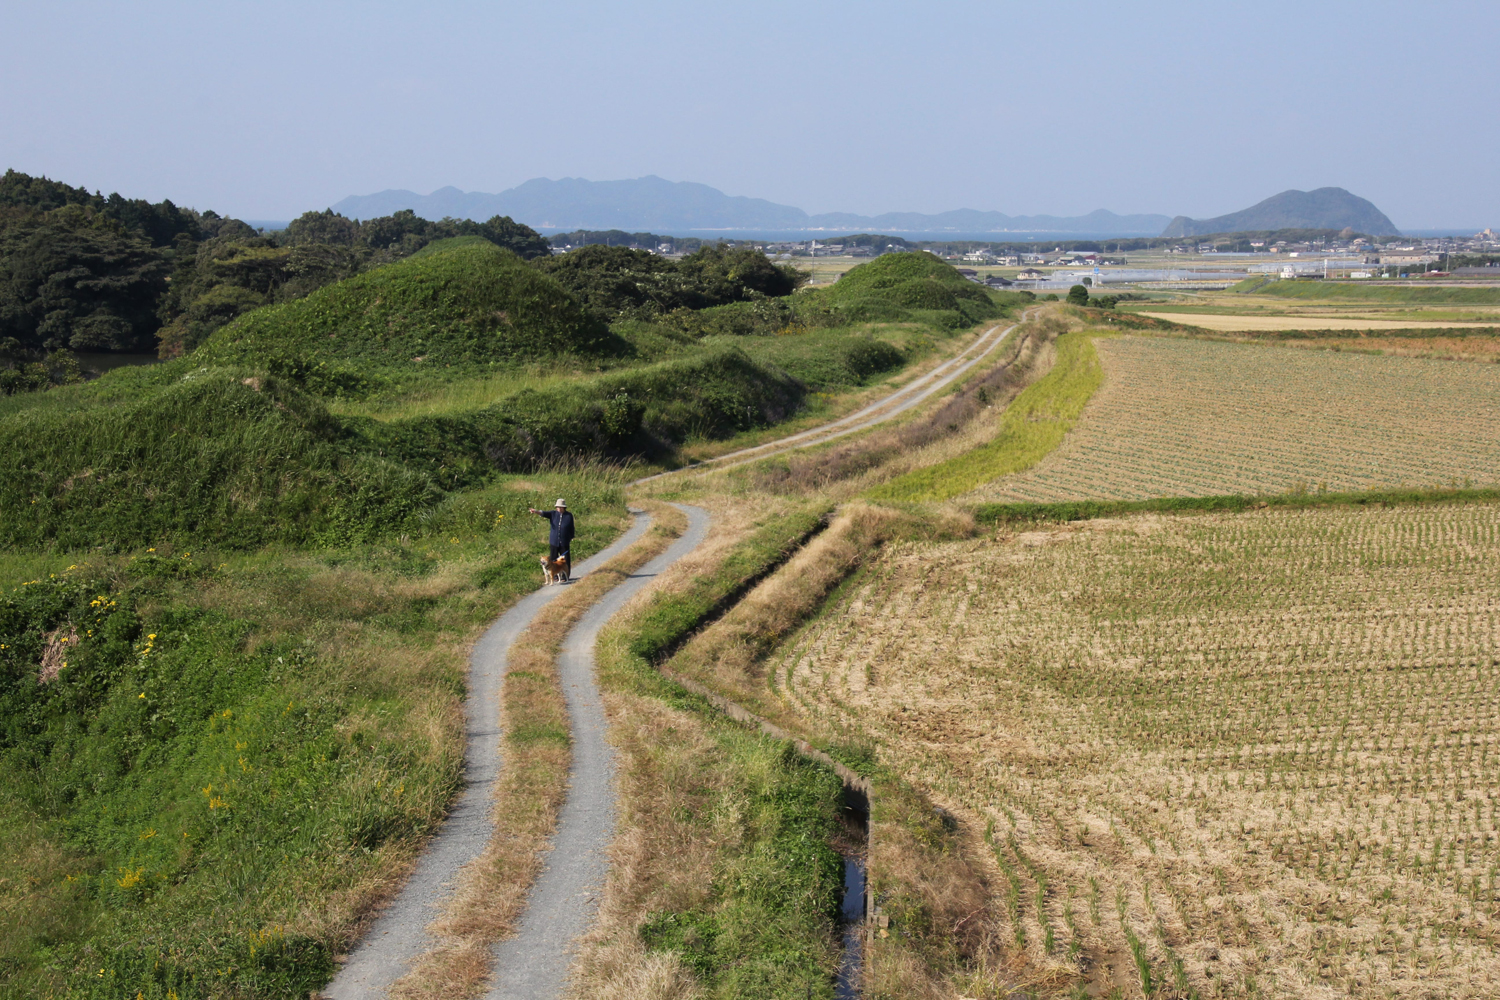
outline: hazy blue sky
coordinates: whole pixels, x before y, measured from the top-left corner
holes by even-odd
[[[283,219],[352,194],[402,187],[425,193],[444,185],[495,192],[536,176],[617,179],[654,173],[818,211],[939,211],[956,208],[1073,215],[1099,208],[1207,217],[1239,209],[1283,189],[1339,185],[1372,200],[1402,228],[1500,225],[1495,97],[1500,79],[1500,2],[1196,3],[712,3],[31,3],[3,0],[5,56],[0,62],[0,164],[70,182],[252,218]]]

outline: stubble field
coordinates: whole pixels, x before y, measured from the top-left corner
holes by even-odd
[[[1095,341],[1105,379],[1062,447],[1032,469],[995,480],[967,495],[971,500],[1045,501],[1353,490],[1398,486],[1491,485],[1500,466],[1500,366],[1180,339],[1126,337]]]
[[[1500,770],[1500,505],[1453,505],[1364,510],[1269,510],[1237,515],[1146,517],[944,543],[896,543],[882,552],[771,661],[770,683],[798,710],[849,736],[874,740],[881,760],[934,789],[985,834],[1007,913],[1006,932],[1035,961],[1082,974],[1099,994],[1273,997],[1475,997],[1500,995],[1497,811]]]

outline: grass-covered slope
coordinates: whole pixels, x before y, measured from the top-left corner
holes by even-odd
[[[299,301],[254,310],[214,334],[194,356],[202,363],[263,363],[274,358],[387,367],[489,364],[561,356],[587,356],[609,351],[616,341],[553,280],[514,255],[485,241],[455,245],[379,268],[320,290]]]
[[[35,407],[0,421],[0,545],[127,546],[172,537],[203,543],[251,546],[273,541],[332,541],[405,526],[409,518],[441,497],[431,478],[360,447],[357,438],[314,399],[279,380],[228,370],[207,370],[193,373],[116,405],[87,404],[85,386],[73,391],[83,405]]]
[[[990,292],[960,275],[955,268],[928,252],[886,254],[852,269],[832,286],[817,292],[818,301],[808,304],[848,321],[921,318],[949,328],[967,326],[1003,315],[1003,309]]]
[[[406,543],[237,554],[161,549],[82,558],[0,550],[0,839],[0,997],[171,1000],[304,998],[327,982],[370,906],[441,818],[462,778],[462,702],[466,644],[500,607],[537,586],[538,522],[525,511],[564,495],[578,515],[577,555],[597,553],[627,522],[618,485],[596,471],[584,476],[539,475],[468,494]]]
[[[382,421],[331,416],[322,402],[289,380],[243,368],[191,368],[181,364],[145,377],[131,372],[51,393],[37,405],[0,418],[0,544],[116,548],[172,539],[182,544],[251,547],[275,541],[296,544],[390,537],[415,530],[452,491],[478,487],[497,473],[531,470],[541,465],[662,454],[692,437],[719,437],[784,420],[798,408],[806,391],[801,382],[732,348],[722,348],[695,356],[516,393],[491,406],[453,415]],[[129,380],[133,393],[113,394],[106,383]]]

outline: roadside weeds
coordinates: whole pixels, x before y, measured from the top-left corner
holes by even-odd
[[[462,873],[462,881],[444,913],[428,927],[439,944],[419,959],[390,992],[392,1000],[459,1000],[477,995],[490,978],[491,945],[513,933],[532,884],[542,867],[560,807],[565,799],[572,756],[568,715],[555,661],[565,636],[581,616],[604,594],[634,570],[664,550],[686,525],[686,517],[669,505],[643,501],[656,522],[651,531],[627,551],[571,586],[545,608],[511,648],[501,698],[504,762],[493,805],[494,831],[484,853]]]

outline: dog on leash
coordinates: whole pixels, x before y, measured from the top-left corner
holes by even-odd
[[[543,554],[539,559],[542,569],[544,581],[543,585],[568,582],[570,578],[570,563],[566,554],[554,560]]]

